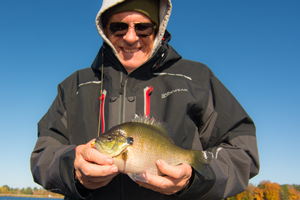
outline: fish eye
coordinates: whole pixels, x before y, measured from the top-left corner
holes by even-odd
[[[107,139],[108,141],[112,141],[112,137],[110,136],[108,136]]]

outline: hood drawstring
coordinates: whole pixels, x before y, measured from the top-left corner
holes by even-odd
[[[150,95],[151,95],[153,91],[153,87],[151,86],[144,88],[144,116],[149,116],[150,114]]]
[[[99,101],[100,99],[99,114],[98,131],[98,138],[100,135],[101,123],[102,121],[102,133],[104,133],[104,117],[103,113],[104,115],[104,106],[105,94],[103,94],[103,90],[104,74],[104,48],[105,48],[103,44],[102,53],[102,58],[101,75],[101,85],[100,94]]]
[[[165,53],[162,53],[161,57],[157,60],[157,63],[156,61],[152,68],[153,69],[154,69],[158,68],[161,63],[162,59],[163,60]]]

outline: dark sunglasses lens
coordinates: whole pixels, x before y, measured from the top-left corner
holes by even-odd
[[[136,29],[137,30],[142,31],[146,30],[150,28],[151,29],[152,28],[152,24],[144,23],[140,23],[135,25]]]
[[[117,35],[127,34],[126,33],[128,28],[128,24],[119,22],[113,22],[115,23],[111,23],[109,27],[110,30],[112,35],[116,34]]]
[[[136,34],[140,37],[147,37],[151,35],[152,35],[154,27],[153,24],[149,23],[137,23],[136,25],[135,23],[135,28]],[[114,22],[110,24],[109,27],[111,34],[117,36],[122,36],[126,34],[128,30],[129,25],[127,23],[119,22]]]
[[[144,37],[152,35],[153,31],[153,24],[149,23],[138,23],[140,24],[136,24],[135,27],[136,33],[140,36]]]

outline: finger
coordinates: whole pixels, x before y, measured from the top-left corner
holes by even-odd
[[[87,179],[89,182],[96,184],[103,182],[109,181],[113,179],[117,174],[118,176],[118,173],[114,174],[112,174],[107,176],[101,177],[91,177]]]
[[[139,185],[152,190],[155,191],[168,195],[173,194],[183,189],[186,185],[186,184],[190,177],[192,172],[191,166],[188,165],[184,163],[184,164],[176,166],[173,166],[168,164],[164,161],[159,159],[156,163],[160,171],[167,176],[164,176],[164,177],[151,174],[151,173],[145,173],[148,183],[145,183],[137,181]]]
[[[101,187],[106,186],[111,180],[112,179],[101,182],[97,183],[89,182],[88,181],[83,184],[82,182],[82,184],[87,188],[92,190],[97,189]]]
[[[137,181],[137,183],[141,186],[154,191],[159,192],[163,194],[170,195],[175,193],[181,190],[185,187],[187,179],[175,179],[171,177],[167,176],[163,177],[154,175],[149,173],[146,174],[146,175],[148,182],[148,183]]]
[[[116,166],[115,165],[109,166],[110,165],[101,166],[96,164],[92,164],[87,162],[86,163],[85,165],[84,163],[82,168],[79,167],[77,170],[75,168],[76,180],[77,180],[88,189],[95,189],[106,185],[111,181],[113,177],[117,175],[118,170]]]
[[[153,185],[151,186],[162,188],[162,189],[170,187],[174,185],[175,184],[177,184],[173,182],[175,181],[176,183],[176,180],[171,177],[167,176],[159,176],[146,172],[145,171],[145,176],[147,180],[149,185]]]
[[[108,184],[117,174],[113,174],[115,175],[110,175],[106,177],[97,177],[99,178],[91,177],[93,178],[87,177],[83,177],[78,181],[87,188],[90,189],[96,189],[100,187],[102,187]]]
[[[93,148],[89,148],[85,150],[82,155],[84,159],[90,162],[92,162],[96,163],[100,165],[111,165],[113,164],[113,160],[112,157],[106,155]]]
[[[146,175],[148,182],[149,183],[146,183],[138,181],[137,182],[140,186],[153,190],[153,191],[168,195],[170,195],[175,193],[180,189],[176,189],[176,185],[174,188],[174,183],[169,179],[165,177],[158,176],[148,173]]]
[[[91,141],[85,145],[79,145],[76,149],[76,156],[81,157],[85,160],[89,162],[96,163],[100,165],[112,165],[113,163],[113,161],[111,157],[99,152],[99,151],[92,147],[92,145],[91,145],[94,140]]]
[[[156,163],[157,166],[160,171],[164,174],[175,179],[189,178],[190,177],[192,172],[192,168],[187,164],[183,163],[184,164],[174,166],[169,164],[163,160],[157,160]]]
[[[98,177],[107,176],[112,174],[116,174],[118,171],[118,169],[116,165],[99,165],[86,162],[84,163],[82,163],[82,165],[78,167],[83,176],[90,177]]]

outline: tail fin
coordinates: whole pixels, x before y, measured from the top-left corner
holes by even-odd
[[[205,176],[207,175],[208,167],[208,166],[211,162],[214,157],[212,153],[207,151],[193,151],[195,156],[193,162],[192,160],[191,166],[196,170],[202,175]]]

